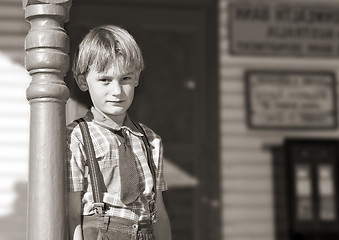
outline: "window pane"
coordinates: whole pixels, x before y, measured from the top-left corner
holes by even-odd
[[[333,169],[331,165],[327,164],[323,164],[318,166],[318,184],[320,203],[319,210],[319,214],[320,220],[328,221],[335,220],[336,218],[336,210],[334,186]]]
[[[296,183],[295,181],[296,187],[296,214],[297,220],[312,220],[314,216],[313,211],[312,192],[311,175],[310,170],[311,170],[309,165],[303,165],[299,164],[297,165],[296,166],[295,175]]]

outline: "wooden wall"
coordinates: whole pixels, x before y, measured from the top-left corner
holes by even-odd
[[[6,239],[20,240],[25,239],[26,209],[27,176],[28,162],[29,120],[29,105],[25,95],[26,89],[30,81],[30,77],[24,67],[24,43],[25,37],[29,28],[29,24],[24,20],[24,13],[21,0],[0,0],[0,240],[8,240]]]
[[[242,57],[230,56],[228,45],[229,35],[228,31],[227,0],[219,0],[219,28],[220,66],[219,72],[220,80],[220,119],[221,137],[220,141],[221,151],[221,160],[222,218],[222,239],[229,240],[275,240],[274,213],[274,199],[272,159],[270,147],[281,144],[285,137],[338,138],[339,131],[274,131],[268,131],[252,130],[247,127],[246,120],[246,109],[244,89],[244,72],[249,69],[274,70],[284,69],[295,70],[324,70],[333,71],[338,78],[339,72],[338,60],[318,59],[311,59],[256,57]]]
[[[25,21],[24,16],[24,11],[22,7],[22,0],[0,0],[0,51],[8,56],[12,59],[18,62],[23,65],[25,52],[24,51],[24,42],[27,32],[29,28],[29,24]]]

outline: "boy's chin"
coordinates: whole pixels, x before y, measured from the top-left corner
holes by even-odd
[[[111,118],[117,117],[121,117],[126,115],[126,111],[122,110],[120,111],[107,111],[103,112],[104,114]]]

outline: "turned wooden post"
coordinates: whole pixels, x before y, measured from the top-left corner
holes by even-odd
[[[25,43],[26,56],[25,61],[26,68],[31,76],[32,80],[26,94],[31,110],[30,129],[29,162],[28,209],[27,240],[67,240],[67,207],[66,202],[67,198],[66,179],[65,144],[65,104],[70,95],[63,79],[69,68],[69,39],[63,27],[64,23],[68,21],[71,0],[23,0],[23,6],[26,20],[31,24]]]

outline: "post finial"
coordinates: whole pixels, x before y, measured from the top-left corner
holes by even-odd
[[[28,33],[25,43],[25,48],[26,52],[25,63],[26,68],[32,77],[32,81],[27,91],[27,100],[34,101],[50,99],[52,101],[61,101],[65,103],[70,95],[63,79],[69,68],[69,39],[63,27],[64,23],[69,20],[69,11],[72,0],[24,0],[23,2],[25,9],[25,18],[31,24],[31,28]]]

